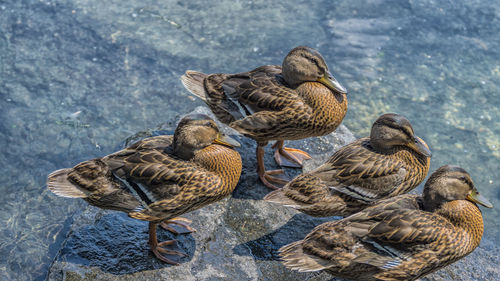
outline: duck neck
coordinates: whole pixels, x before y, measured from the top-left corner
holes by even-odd
[[[335,93],[319,82],[306,82],[299,85],[295,90],[295,91],[312,110],[311,115],[312,120],[309,121],[314,124],[316,127],[314,134],[310,136],[319,136],[333,131],[339,126],[345,116],[348,105],[346,94]]]
[[[455,200],[443,204],[437,208],[435,212],[446,218],[457,228],[461,229],[469,235],[467,247],[464,250],[468,253],[475,249],[479,244],[483,235],[484,227],[482,215],[477,205],[467,200]]]
[[[332,103],[339,104],[343,106],[347,107],[347,103],[346,94],[335,93],[324,85],[318,82],[304,82],[295,87],[292,86],[299,95],[310,105],[314,108],[318,106],[327,105],[329,109]]]
[[[385,154],[392,154],[400,149],[399,148],[398,146],[390,146],[386,145],[385,141],[375,138],[372,136],[370,136],[369,141],[370,144],[373,149],[378,152]]]
[[[430,157],[427,157],[405,146],[401,145],[390,146],[386,146],[383,142],[371,139],[369,141],[372,148],[376,151],[380,153],[387,154],[397,154],[398,157],[402,159],[408,163],[421,167],[425,167],[429,168],[430,162]]]
[[[425,156],[419,153],[418,153],[412,149],[402,146],[400,150],[404,150],[408,152],[403,154],[405,155],[407,162],[411,162],[418,166],[422,168],[426,167],[428,171],[428,169],[430,165],[430,157]],[[423,173],[426,175],[427,173],[428,172]]]
[[[213,144],[197,152],[191,161],[198,163],[206,169],[220,176],[228,193],[231,193],[235,188],[240,176],[242,168],[241,158],[238,152],[231,148],[221,145]]]

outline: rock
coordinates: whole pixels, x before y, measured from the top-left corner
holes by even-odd
[[[90,206],[75,218],[68,236],[50,269],[48,279],[53,281],[100,280],[304,280],[338,280],[325,273],[300,273],[288,270],[278,260],[277,250],[284,245],[303,238],[315,226],[335,218],[313,218],[291,209],[260,200],[270,191],[259,182],[255,172],[256,167],[253,141],[245,137],[234,136],[243,145],[239,149],[244,165],[240,181],[232,197],[185,215],[194,222],[192,226],[198,230],[191,234],[174,235],[164,230],[159,230],[159,240],[177,239],[179,249],[187,253],[187,257],[179,258],[180,266],[171,266],[156,259],[149,251],[148,244],[147,222],[130,219],[123,213],[103,210]],[[488,280],[492,276],[498,276],[498,268],[491,263],[498,259],[498,249],[491,243],[488,249],[478,249],[469,257],[422,280]],[[354,140],[354,135],[342,124],[337,131],[324,137],[292,142],[292,146],[312,152],[313,159],[307,162],[304,169],[308,170],[320,164],[338,148]],[[173,124],[166,124],[156,129],[143,132],[129,138],[126,143],[130,143],[146,136],[173,131]],[[272,169],[275,165],[270,148],[266,152],[266,166]],[[205,107],[198,107],[194,112],[210,114]],[[487,263],[489,267],[477,266],[477,261]],[[223,125],[223,130],[227,133],[231,133],[230,129]],[[486,254],[492,249],[496,249],[493,253],[496,257]],[[289,171],[291,177],[301,171]]]
[[[256,174],[255,141],[241,136],[234,136],[243,145],[239,149],[244,165],[240,181],[232,197],[183,216],[193,220],[192,226],[198,230],[191,234],[174,235],[161,229],[159,231],[159,240],[178,239],[178,248],[187,253],[188,257],[177,259],[182,263],[178,266],[172,266],[158,261],[149,251],[148,242],[147,222],[131,219],[124,213],[101,210],[91,205],[75,218],[68,237],[50,269],[48,280],[152,280],[156,279],[193,280],[279,280],[285,278],[291,280],[301,280],[315,276],[315,280],[331,280],[329,274],[298,274],[284,268],[277,259],[277,251],[281,246],[302,238],[315,226],[329,220],[329,218],[312,218],[288,208],[260,200],[270,191],[260,183]],[[354,140],[352,133],[342,125],[338,131],[327,136],[310,140],[294,141],[292,145],[312,152],[315,157],[304,166],[309,169],[327,157],[336,149]],[[127,139],[125,145],[149,135],[172,132],[175,124],[164,124],[158,128],[137,134]],[[266,152],[266,167],[277,168],[270,147]],[[204,107],[197,107],[195,113],[212,114]],[[226,126],[221,125],[225,133],[234,135],[235,132]],[[288,171],[292,177],[301,171]]]

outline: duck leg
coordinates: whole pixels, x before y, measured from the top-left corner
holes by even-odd
[[[296,168],[301,168],[304,160],[311,159],[311,157],[308,153],[298,149],[284,147],[284,140],[279,140],[271,147],[276,149],[274,156],[276,161],[280,166]]]
[[[178,251],[165,249],[163,246],[167,246],[176,243],[176,240],[169,240],[162,242],[158,243],[156,229],[158,223],[153,222],[149,222],[149,241],[150,249],[157,258],[166,263],[174,265],[178,265],[179,263],[173,261],[163,256],[162,254],[171,255],[186,256],[186,254]]]
[[[189,225],[193,222],[192,221],[188,219],[180,217],[176,217],[165,221],[160,222],[160,226],[166,230],[171,232],[177,235],[180,234],[186,234],[194,232],[197,230],[193,228]],[[180,226],[183,230],[179,231],[171,226],[171,224]]]
[[[257,159],[257,173],[259,177],[263,184],[270,188],[275,190],[281,188],[273,184],[273,182],[281,186],[286,184],[290,179],[285,175],[283,170],[274,170],[266,171],[264,164],[264,146],[259,144],[258,144],[256,149]]]

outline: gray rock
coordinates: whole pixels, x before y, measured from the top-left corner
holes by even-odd
[[[277,251],[281,246],[302,238],[315,226],[332,218],[311,218],[294,210],[260,200],[270,191],[260,183],[256,174],[255,150],[255,142],[242,136],[234,136],[243,146],[239,149],[244,165],[240,181],[232,197],[185,215],[188,218],[194,220],[192,226],[198,230],[194,233],[176,236],[166,231],[159,230],[159,240],[177,239],[179,249],[187,253],[188,257],[177,259],[181,263],[178,267],[164,264],[149,253],[147,223],[129,218],[123,213],[101,210],[90,205],[75,218],[68,237],[50,269],[48,280],[149,280],[158,278],[180,280],[280,280],[284,278],[291,280],[301,280],[315,277],[310,280],[331,280],[329,274],[300,274],[285,269],[278,260]],[[304,166],[309,169],[321,162],[336,149],[354,140],[354,136],[345,126],[341,126],[335,133],[319,138],[291,142],[290,146],[302,148],[313,153],[314,158]],[[172,132],[174,124],[164,124],[158,128],[137,134],[127,139],[125,145],[148,135]],[[266,166],[271,169],[278,168],[274,162],[271,148],[266,151]],[[194,112],[211,114],[205,107],[198,107]],[[225,133],[236,133],[226,126],[219,124]],[[291,170],[286,172],[292,177],[298,174],[300,170]]]
[[[60,281],[87,280],[318,280],[338,280],[325,273],[298,273],[287,269],[278,262],[277,250],[284,245],[303,238],[314,226],[336,218],[313,218],[291,209],[260,200],[270,191],[259,182],[255,172],[256,167],[254,151],[255,144],[252,140],[236,135],[242,146],[239,150],[244,164],[240,182],[231,197],[184,216],[192,220],[197,232],[176,236],[166,231],[159,230],[159,240],[177,239],[179,249],[187,253],[187,257],[178,259],[180,266],[171,266],[158,261],[149,251],[147,243],[148,235],[146,222],[130,219],[123,213],[101,210],[90,206],[75,218],[68,237],[50,269],[48,280]],[[428,281],[455,280],[493,280],[500,273],[494,262],[498,259],[498,248],[493,243],[483,242],[482,247],[477,249],[471,256],[423,279]],[[343,124],[337,131],[327,136],[301,141],[293,141],[291,146],[301,148],[313,152],[314,158],[307,162],[304,169],[309,170],[325,161],[336,149],[354,140],[352,133]],[[165,124],[156,129],[140,133],[128,138],[127,143],[135,141],[148,135],[171,132],[174,124]],[[266,166],[272,169],[275,165],[270,148],[266,154]],[[194,112],[210,114],[205,107],[198,107]],[[228,127],[220,125],[226,133],[232,133]],[[290,176],[297,175],[300,171],[290,171]]]

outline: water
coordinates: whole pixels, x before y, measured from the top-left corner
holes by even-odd
[[[279,64],[286,53],[296,45],[306,45],[317,48],[324,56],[332,72],[349,90],[349,110],[344,123],[359,137],[367,135],[370,125],[378,115],[390,111],[404,114],[410,119],[417,134],[428,142],[433,152],[431,171],[444,164],[457,164],[469,171],[479,189],[497,208],[483,211],[486,226],[485,239],[499,244],[500,123],[498,107],[500,103],[500,7],[498,1],[398,1],[369,0],[333,1],[216,1],[112,1],[78,0],[56,1],[0,1],[0,164],[2,168],[0,192],[0,280],[44,280],[49,266],[65,236],[73,214],[83,208],[84,202],[55,197],[45,190],[46,175],[52,170],[73,165],[83,160],[112,152],[131,134],[167,121],[202,104],[184,90],[178,78],[187,68],[207,72],[239,72],[265,64]]]

